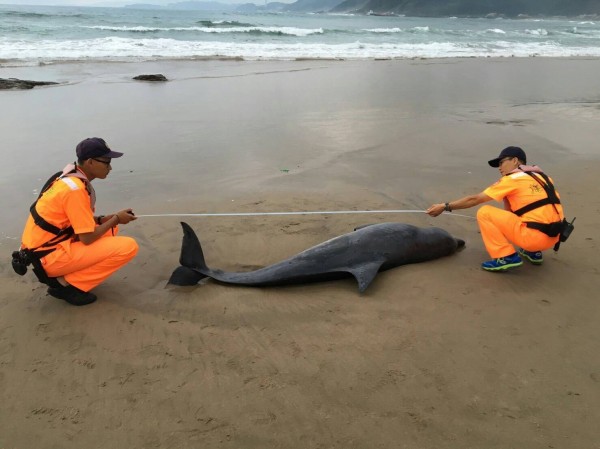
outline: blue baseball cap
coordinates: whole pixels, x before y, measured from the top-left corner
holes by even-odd
[[[496,168],[499,167],[500,160],[507,157],[516,157],[524,163],[526,163],[526,155],[524,151],[519,147],[514,146],[510,146],[503,149],[498,157],[487,162],[489,165]]]
[[[99,157],[116,158],[122,157],[124,153],[113,151],[109,148],[104,139],[96,137],[86,138],[77,145],[76,152],[78,159],[83,160]]]

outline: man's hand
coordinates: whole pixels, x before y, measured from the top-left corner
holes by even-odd
[[[124,209],[112,215],[108,218],[104,218],[102,224],[96,227],[93,232],[78,234],[79,240],[86,245],[89,245],[98,239],[113,227],[119,224],[126,224],[138,218],[133,213],[132,209]],[[115,217],[119,220],[116,224]]]
[[[119,222],[119,224],[126,224],[132,221],[137,219],[132,210],[133,209],[126,209],[118,212],[114,215],[117,215]]]
[[[449,211],[461,209],[467,209],[492,200],[493,198],[482,192],[474,195],[470,195],[460,199],[449,202]],[[429,207],[426,211],[427,214],[433,217],[436,217],[444,212],[446,205],[445,203],[438,203],[440,204],[435,204]]]
[[[445,206],[445,204],[441,203],[437,204],[434,204],[427,209],[426,212],[429,216],[436,217],[444,212]]]

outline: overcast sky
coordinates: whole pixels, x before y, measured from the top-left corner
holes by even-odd
[[[0,0],[0,4],[27,5],[48,5],[71,6],[122,6],[127,4],[142,3],[162,4],[166,4],[167,2],[162,0],[149,0],[143,2],[139,0],[94,0]]]
[[[11,0],[0,0],[0,4],[25,5],[56,5],[79,6],[98,6],[98,4],[103,3],[116,5],[120,5],[127,4],[126,2],[121,2],[117,0],[113,2],[108,1],[104,2],[97,0]],[[136,3],[136,1],[134,0],[130,3]],[[156,3],[158,4],[158,0]]]
[[[165,5],[171,3],[176,3],[184,0],[0,0],[0,5],[10,4],[19,5],[48,5],[71,6],[121,6],[138,3]],[[262,0],[212,0],[222,3],[234,3],[236,4],[260,1]],[[291,0],[284,0],[284,2],[288,2]]]

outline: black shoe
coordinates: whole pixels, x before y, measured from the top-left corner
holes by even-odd
[[[63,287],[57,279],[58,278],[54,278],[48,277],[47,280],[46,284],[51,288],[57,288],[59,289]]]
[[[72,305],[81,306],[93,303],[98,298],[94,294],[89,292],[85,292],[71,285],[66,286],[62,286],[58,288],[53,287],[48,288],[47,293],[56,298],[64,300]]]

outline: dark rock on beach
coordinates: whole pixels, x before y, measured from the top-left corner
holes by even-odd
[[[0,78],[0,90],[8,90],[27,89],[31,89],[37,86],[49,85],[60,84],[56,82],[30,81],[32,80],[22,80],[14,78],[7,78],[9,79]]]
[[[133,77],[134,80],[147,81],[154,81],[152,82],[161,81],[168,81],[166,77],[164,75],[160,74],[151,74],[147,75],[140,75]]]

